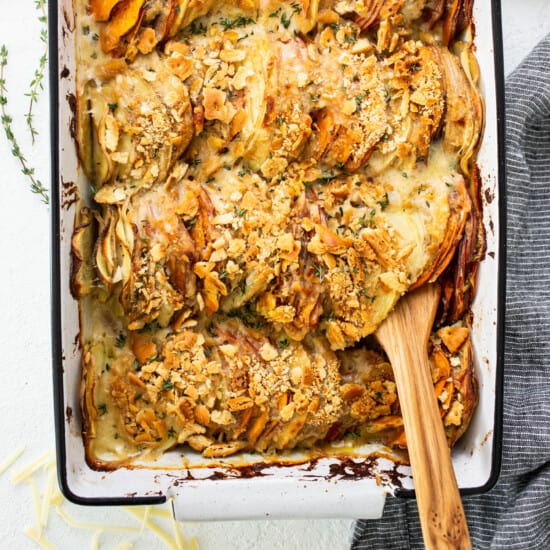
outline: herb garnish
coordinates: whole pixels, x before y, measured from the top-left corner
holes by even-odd
[[[227,18],[222,18],[219,22],[223,27],[225,31],[238,27],[242,27],[247,25],[256,23],[256,20],[249,17],[239,16],[233,19]]]
[[[7,102],[7,92],[5,76],[5,68],[7,64],[8,54],[8,50],[4,44],[0,49],[0,106],[1,120],[5,135],[11,145],[11,152],[14,157],[18,159],[21,166],[22,173],[29,178],[31,184],[30,188],[32,192],[40,196],[43,203],[48,204],[49,200],[48,191],[41,182],[35,175],[35,169],[29,165],[12,130],[12,118],[8,113],[6,108]]]

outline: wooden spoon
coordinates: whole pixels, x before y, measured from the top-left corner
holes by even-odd
[[[401,298],[395,308],[377,330],[375,335],[388,356],[394,372],[407,442],[424,542],[427,550],[458,549],[462,550],[471,549],[468,528],[454,472],[450,453],[437,403],[430,371],[427,346],[440,295],[439,285],[427,284]]]

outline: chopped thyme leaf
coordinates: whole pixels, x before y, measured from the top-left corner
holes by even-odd
[[[233,19],[226,18],[222,18],[219,22],[223,27],[225,31],[238,27],[242,27],[247,25],[256,23],[256,20],[249,17],[239,16]]]
[[[278,341],[277,344],[279,348],[284,349],[288,348],[289,344],[289,343],[288,339],[285,338],[285,339]]]
[[[357,39],[355,31],[354,30],[353,34],[346,34],[345,37],[346,42],[350,43],[354,43],[357,42]]]
[[[207,31],[207,29],[205,25],[201,22],[202,23],[198,23],[195,21],[193,21],[190,26],[190,28],[191,34],[196,35],[206,35]]]
[[[374,301],[376,297],[374,296],[369,295],[366,288],[362,288],[359,292],[359,295],[363,297],[372,302]]]
[[[118,334],[115,341],[115,345],[117,348],[121,348],[125,345],[126,339],[126,335],[122,332]]]
[[[290,25],[291,21],[291,18],[288,17],[286,13],[287,12],[283,12],[281,16],[281,22],[286,30],[287,29],[288,29]]]
[[[317,181],[321,182],[322,183],[328,183],[334,180],[337,176],[337,175],[331,172],[329,173],[324,173]]]
[[[383,212],[387,207],[389,204],[389,197],[387,192],[385,192],[384,197],[379,201],[377,203],[380,207]]]
[[[324,267],[317,264],[315,264],[314,267],[314,273],[315,277],[319,278],[319,282],[322,283],[324,280]]]

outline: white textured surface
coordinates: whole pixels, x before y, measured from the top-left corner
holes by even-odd
[[[24,443],[25,451],[17,463],[0,478],[0,549],[31,549],[37,546],[22,533],[24,528],[36,523],[29,484],[13,486],[9,480],[13,473],[54,446],[54,438],[51,387],[49,279],[49,210],[32,194],[16,160],[11,155],[3,131],[0,136],[0,153],[2,160],[0,176],[0,251],[0,311],[2,362],[2,389],[0,401],[1,436],[0,463]],[[40,133],[36,145],[32,147],[24,119],[29,99],[25,97],[41,53],[40,30],[33,1],[17,3],[0,0],[3,15],[0,19],[0,41],[9,48],[9,61],[6,73],[8,92],[8,110],[14,120],[13,127],[25,155],[43,183],[49,182],[49,129],[47,92],[42,95],[36,109],[35,123]],[[341,550],[349,547],[352,523],[346,520],[319,520],[315,521],[278,521],[183,524],[184,534],[197,536],[201,550],[310,550]],[[505,58],[505,70],[507,75],[543,36],[550,31],[550,3],[546,0],[502,0]],[[90,548],[94,532],[69,528],[52,512],[51,525],[46,532],[48,540],[60,549]],[[135,525],[123,511],[111,509],[82,509],[72,506],[67,508],[74,517],[84,517],[96,524],[106,521]],[[153,536],[146,535],[133,547],[154,550],[166,547]],[[104,532],[99,539],[100,548],[114,548],[121,539]],[[136,541],[136,534],[125,537]]]

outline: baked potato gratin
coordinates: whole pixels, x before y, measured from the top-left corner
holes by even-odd
[[[391,366],[371,335],[405,292],[438,279],[443,295],[430,343],[433,383],[450,445],[466,430],[477,399],[470,334],[470,309],[477,266],[485,251],[476,156],[485,117],[471,41],[459,41],[471,23],[471,0],[77,0],[77,140],[81,165],[89,181],[90,195],[78,206],[73,239],[72,294],[79,300],[81,321],[83,430],[89,464],[108,469],[157,456],[183,443],[207,457],[220,458],[242,451],[272,453],[298,448],[329,449],[376,440],[397,448],[407,448]]]

